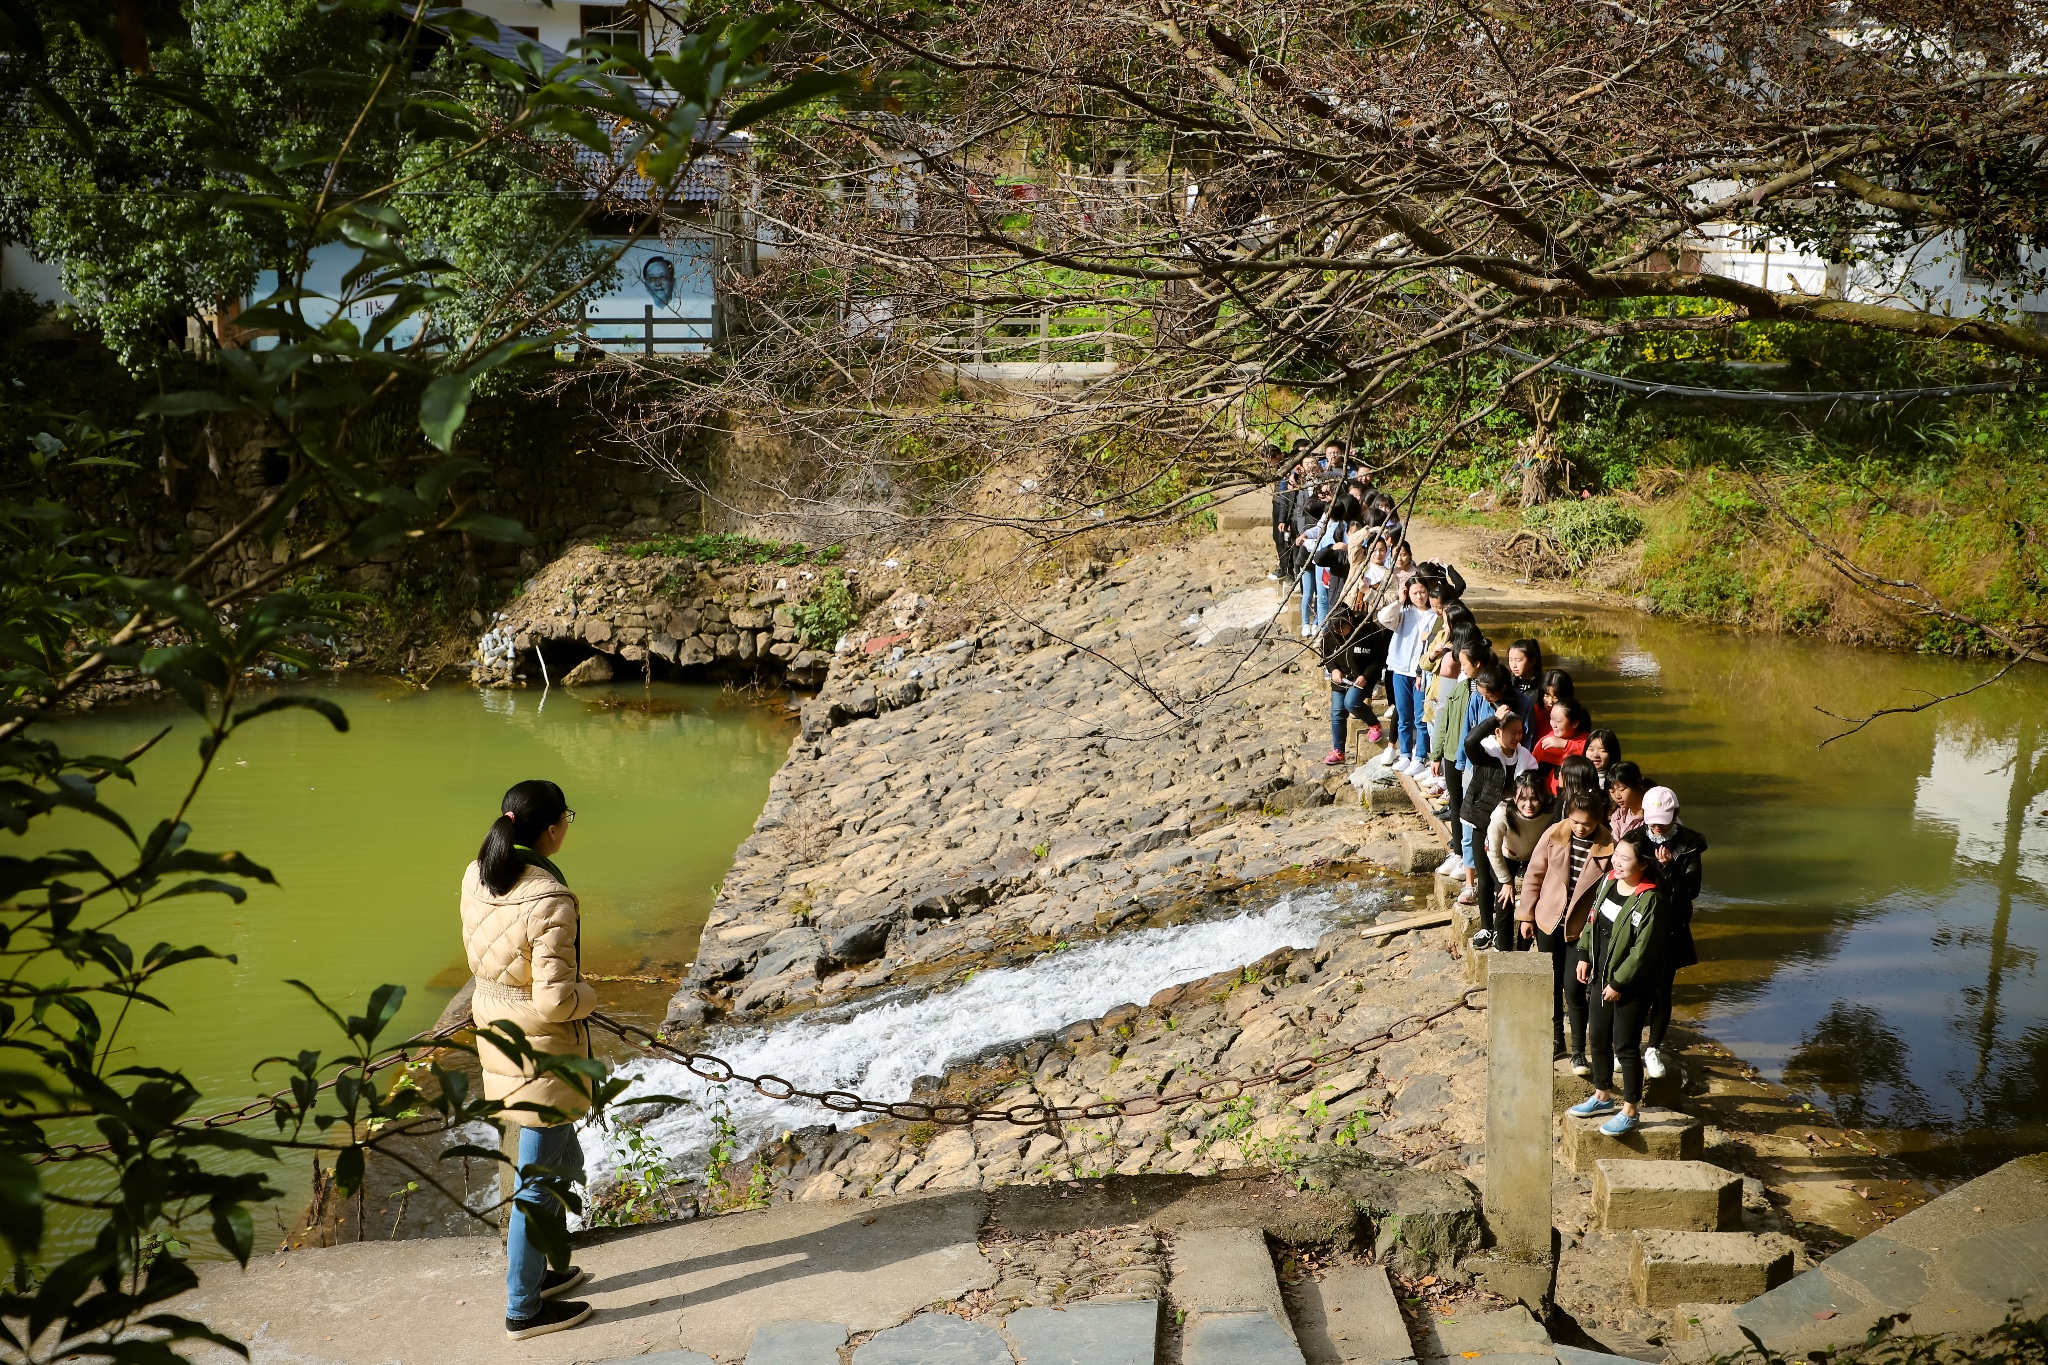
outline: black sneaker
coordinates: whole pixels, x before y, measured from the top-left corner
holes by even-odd
[[[505,1324],[508,1337],[513,1340],[524,1340],[571,1328],[582,1323],[591,1316],[593,1309],[587,1302],[554,1300],[544,1302],[537,1313],[525,1319],[506,1318]]]
[[[588,1278],[588,1273],[579,1267],[572,1266],[560,1272],[550,1269],[545,1272],[539,1294],[542,1299],[552,1299],[581,1284]]]
[[[1571,1068],[1575,1075],[1583,1078],[1592,1076],[1592,1068],[1588,1059],[1582,1055],[1573,1055],[1571,1062]]]
[[[1482,929],[1473,936],[1470,943],[1471,948],[1477,951],[1489,951],[1493,946],[1493,935],[1490,930]]]

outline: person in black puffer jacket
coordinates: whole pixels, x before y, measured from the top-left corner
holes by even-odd
[[[1346,592],[1326,617],[1321,638],[1322,663],[1331,691],[1330,716],[1333,748],[1325,763],[1335,766],[1345,759],[1347,717],[1356,717],[1371,727],[1379,725],[1368,699],[1386,666],[1389,632],[1364,609],[1373,586],[1362,572],[1349,580]]]

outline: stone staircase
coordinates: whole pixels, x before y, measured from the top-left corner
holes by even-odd
[[[1429,1322],[1412,1335],[1384,1266],[1347,1264],[1302,1285],[1289,1312],[1263,1232],[1240,1228],[1188,1232],[1175,1240],[1171,1310],[1158,1299],[1079,1302],[1056,1308],[1024,1307],[996,1320],[973,1320],[935,1309],[875,1333],[850,1349],[846,1325],[800,1319],[770,1321],[756,1327],[744,1365],[1153,1365],[1442,1365],[1472,1361],[1485,1365],[1586,1365],[1618,1358],[1557,1345],[1527,1309],[1519,1306]],[[601,1365],[716,1365],[712,1357],[681,1348],[649,1355],[615,1357]]]

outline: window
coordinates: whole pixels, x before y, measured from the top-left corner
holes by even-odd
[[[594,40],[628,44],[637,49],[644,50],[642,18],[622,6],[580,5],[580,31],[584,37]]]
[[[540,36],[538,26],[510,25],[500,25],[504,28],[525,38],[538,42]]]

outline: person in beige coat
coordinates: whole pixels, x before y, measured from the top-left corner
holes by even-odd
[[[584,1280],[585,1272],[570,1264],[551,1267],[527,1222],[544,1220],[566,1242],[566,1207],[537,1177],[570,1174],[580,1181],[584,1160],[574,1121],[589,1108],[587,1094],[560,1076],[536,1075],[533,1065],[493,1045],[480,1030],[515,1024],[536,1053],[592,1056],[587,1019],[597,1006],[594,987],[580,975],[580,904],[554,861],[575,817],[559,787],[548,780],[528,780],[509,789],[476,860],[464,872],[460,901],[465,950],[474,980],[472,1018],[480,1031],[478,1052],[486,1098],[507,1105],[501,1116],[517,1132],[517,1185],[507,1231],[508,1261],[506,1331],[516,1341],[573,1327],[591,1316],[589,1304],[559,1297]]]
[[[1587,993],[1571,971],[1570,953],[1604,887],[1614,852],[1614,839],[1605,822],[1606,806],[1604,794],[1596,790],[1569,794],[1565,819],[1552,826],[1537,842],[1526,870],[1515,914],[1520,937],[1552,957],[1555,991],[1553,1017],[1555,1052],[1565,1056],[1565,1023],[1571,1024],[1569,1053],[1575,1074],[1590,1076],[1592,1067],[1586,1057]]]

